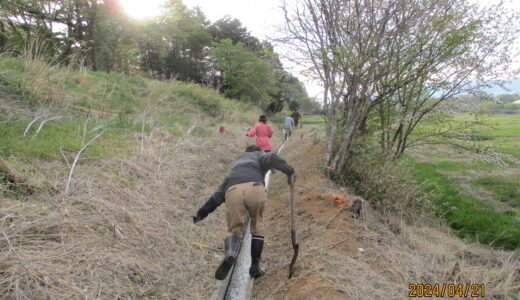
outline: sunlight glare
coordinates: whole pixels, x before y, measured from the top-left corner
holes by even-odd
[[[120,0],[120,3],[128,14],[133,17],[138,18],[143,18],[155,16],[160,13],[160,7],[164,2],[166,0]]]

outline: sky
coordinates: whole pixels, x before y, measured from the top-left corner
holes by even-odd
[[[279,24],[283,23],[283,16],[278,8],[280,4],[281,0],[183,0],[183,3],[192,8],[199,5],[210,21],[215,21],[227,15],[240,20],[253,34],[259,38],[265,38],[271,34],[273,25]],[[160,5],[166,0],[119,0],[127,12],[134,17],[140,18],[158,15],[160,11]]]
[[[252,35],[262,40],[271,38],[277,35],[277,29],[284,21],[280,6],[281,0],[182,0],[186,5],[191,8],[199,5],[210,21],[215,21],[227,15],[239,19],[244,26],[250,31]],[[127,13],[137,18],[148,17],[160,14],[160,6],[166,0],[120,0]],[[321,98],[321,88],[318,83],[300,74],[302,70],[297,66],[286,59],[282,55],[281,60],[285,68],[299,78],[305,85],[310,96]],[[520,11],[520,0],[505,0],[507,6],[513,9]],[[469,0],[470,2],[477,3],[481,5],[489,5],[494,3],[499,0]],[[278,53],[283,52],[275,47],[275,49]],[[287,0],[290,2],[299,0]]]

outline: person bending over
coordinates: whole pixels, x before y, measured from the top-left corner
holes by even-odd
[[[238,157],[234,162],[230,172],[216,191],[197,212],[193,219],[194,223],[200,222],[224,202],[226,202],[228,235],[224,242],[225,249],[224,258],[215,273],[215,278],[219,280],[225,279],[237,257],[242,234],[246,225],[245,220],[248,215],[250,219],[250,228],[252,236],[251,247],[251,257],[252,263],[248,272],[254,279],[262,276],[264,272],[259,265],[264,243],[264,232],[263,215],[266,198],[266,194],[264,178],[266,173],[271,169],[276,169],[286,173],[289,183],[295,170],[283,159],[274,152],[264,153],[260,147],[252,145],[246,148],[246,153]]]

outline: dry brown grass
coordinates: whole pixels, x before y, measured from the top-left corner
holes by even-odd
[[[47,61],[45,55],[47,48],[52,46],[45,41],[37,38],[27,41],[23,54],[24,62],[23,67],[23,71],[26,75],[20,81],[20,90],[22,98],[32,104],[46,105],[61,104],[70,101],[65,90],[65,84],[72,70],[73,62],[67,66],[59,66],[56,61]]]
[[[228,169],[229,164],[250,140],[243,137],[244,123],[226,123],[226,134],[217,133],[218,127],[200,124],[205,137],[190,136],[176,137],[160,128],[144,135],[136,133],[133,140],[134,148],[124,158],[94,159],[82,161],[73,178],[71,193],[51,195],[40,188],[24,201],[0,197],[0,292],[6,299],[154,299],[207,299],[215,287],[213,272],[220,259],[225,228],[223,209],[219,209],[198,225],[191,224],[191,216],[213,191]],[[300,176],[297,187],[300,202],[298,223],[301,248],[295,278],[287,280],[287,269],[292,253],[288,228],[288,190],[282,174],[275,174],[270,185],[270,200],[266,217],[270,228],[263,260],[268,268],[268,276],[256,282],[255,293],[257,299],[330,299],[406,299],[409,283],[485,283],[488,297],[513,299],[520,289],[520,267],[518,254],[494,250],[480,245],[466,244],[441,226],[425,222],[409,224],[398,218],[384,218],[367,207],[363,218],[356,220],[346,212],[325,227],[338,212],[333,203],[320,195],[330,193],[348,193],[346,189],[337,186],[322,177],[320,169],[321,146],[307,136],[303,140],[293,139],[282,154],[297,170]],[[64,189],[67,166],[63,161],[11,161],[19,169],[31,170],[31,182],[39,182],[39,186],[53,186],[55,193]]]
[[[0,196],[0,293],[10,299],[141,299],[161,297],[165,299],[207,299],[215,286],[213,272],[220,259],[225,227],[222,207],[197,226],[192,224],[191,217],[225,176],[231,162],[247,143],[244,133],[245,124],[234,125],[227,122],[225,135],[218,134],[218,126],[208,128],[207,124],[199,124],[205,131],[205,137],[190,136],[176,137],[161,128],[144,135],[135,133],[134,148],[125,158],[103,159],[91,159],[80,164],[72,180],[72,190],[68,195],[39,192],[23,201]],[[33,173],[58,191],[63,191],[67,167],[65,162],[39,161],[17,161],[19,169],[37,163],[45,173]]]
[[[133,113],[124,116],[142,126],[143,130],[128,130],[129,139],[124,141],[107,139],[95,142],[120,153],[103,157],[90,157],[86,152],[82,154],[72,176],[69,194],[64,193],[69,168],[60,155],[43,159],[14,154],[2,156],[14,175],[30,188],[31,193],[21,195],[0,171],[0,298],[21,299],[208,299],[216,284],[212,273],[221,258],[223,239],[225,235],[224,209],[220,208],[201,223],[194,225],[191,218],[223,179],[233,159],[255,140],[244,137],[245,130],[256,122],[259,112],[251,108],[245,113],[230,100],[217,97],[214,91],[203,91],[196,95],[212,94],[211,101],[225,101],[220,118],[208,118],[207,113],[192,100],[176,94],[177,99],[171,99],[175,84],[147,81]],[[29,49],[24,61],[20,90],[24,93],[19,102],[0,99],[1,108],[18,120],[31,122],[38,108],[58,109],[65,116],[79,115],[101,117],[109,124],[115,111],[107,103],[114,98],[109,80],[101,79],[89,86],[94,77],[84,72],[79,74],[43,61],[39,49]],[[89,93],[101,96],[87,96],[90,104],[108,102],[91,109],[71,106],[76,95],[64,89],[64,81],[72,78]],[[167,124],[163,123],[165,113],[183,120]],[[220,125],[226,126],[225,134],[217,133]],[[191,87],[180,87],[188,92]]]
[[[255,282],[254,299],[408,299],[408,284],[428,284],[464,284],[468,283],[485,284],[486,299],[518,299],[520,294],[520,256],[518,252],[499,251],[480,244],[470,244],[458,238],[448,229],[427,218],[418,219],[414,221],[407,218],[383,216],[365,204],[363,216],[356,220],[348,211],[335,218],[338,210],[331,199],[322,195],[349,192],[322,177],[320,154],[324,152],[322,145],[312,143],[312,139],[294,140],[284,149],[284,155],[300,174],[297,186],[299,217],[297,221],[300,253],[293,279],[287,279],[287,272],[292,253],[288,224],[289,214],[287,206],[288,192],[285,183],[275,178],[271,187],[266,216],[269,233],[266,238],[266,250],[262,260],[269,270],[266,277]],[[331,225],[326,227],[333,218]]]

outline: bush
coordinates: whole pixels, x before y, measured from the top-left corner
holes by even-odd
[[[404,165],[393,161],[389,161],[375,148],[370,148],[365,145],[356,149],[352,159],[338,179],[351,188],[359,195],[372,204],[375,209],[385,214],[404,214],[411,217],[432,209],[430,197],[419,188],[413,178],[410,170]]]

